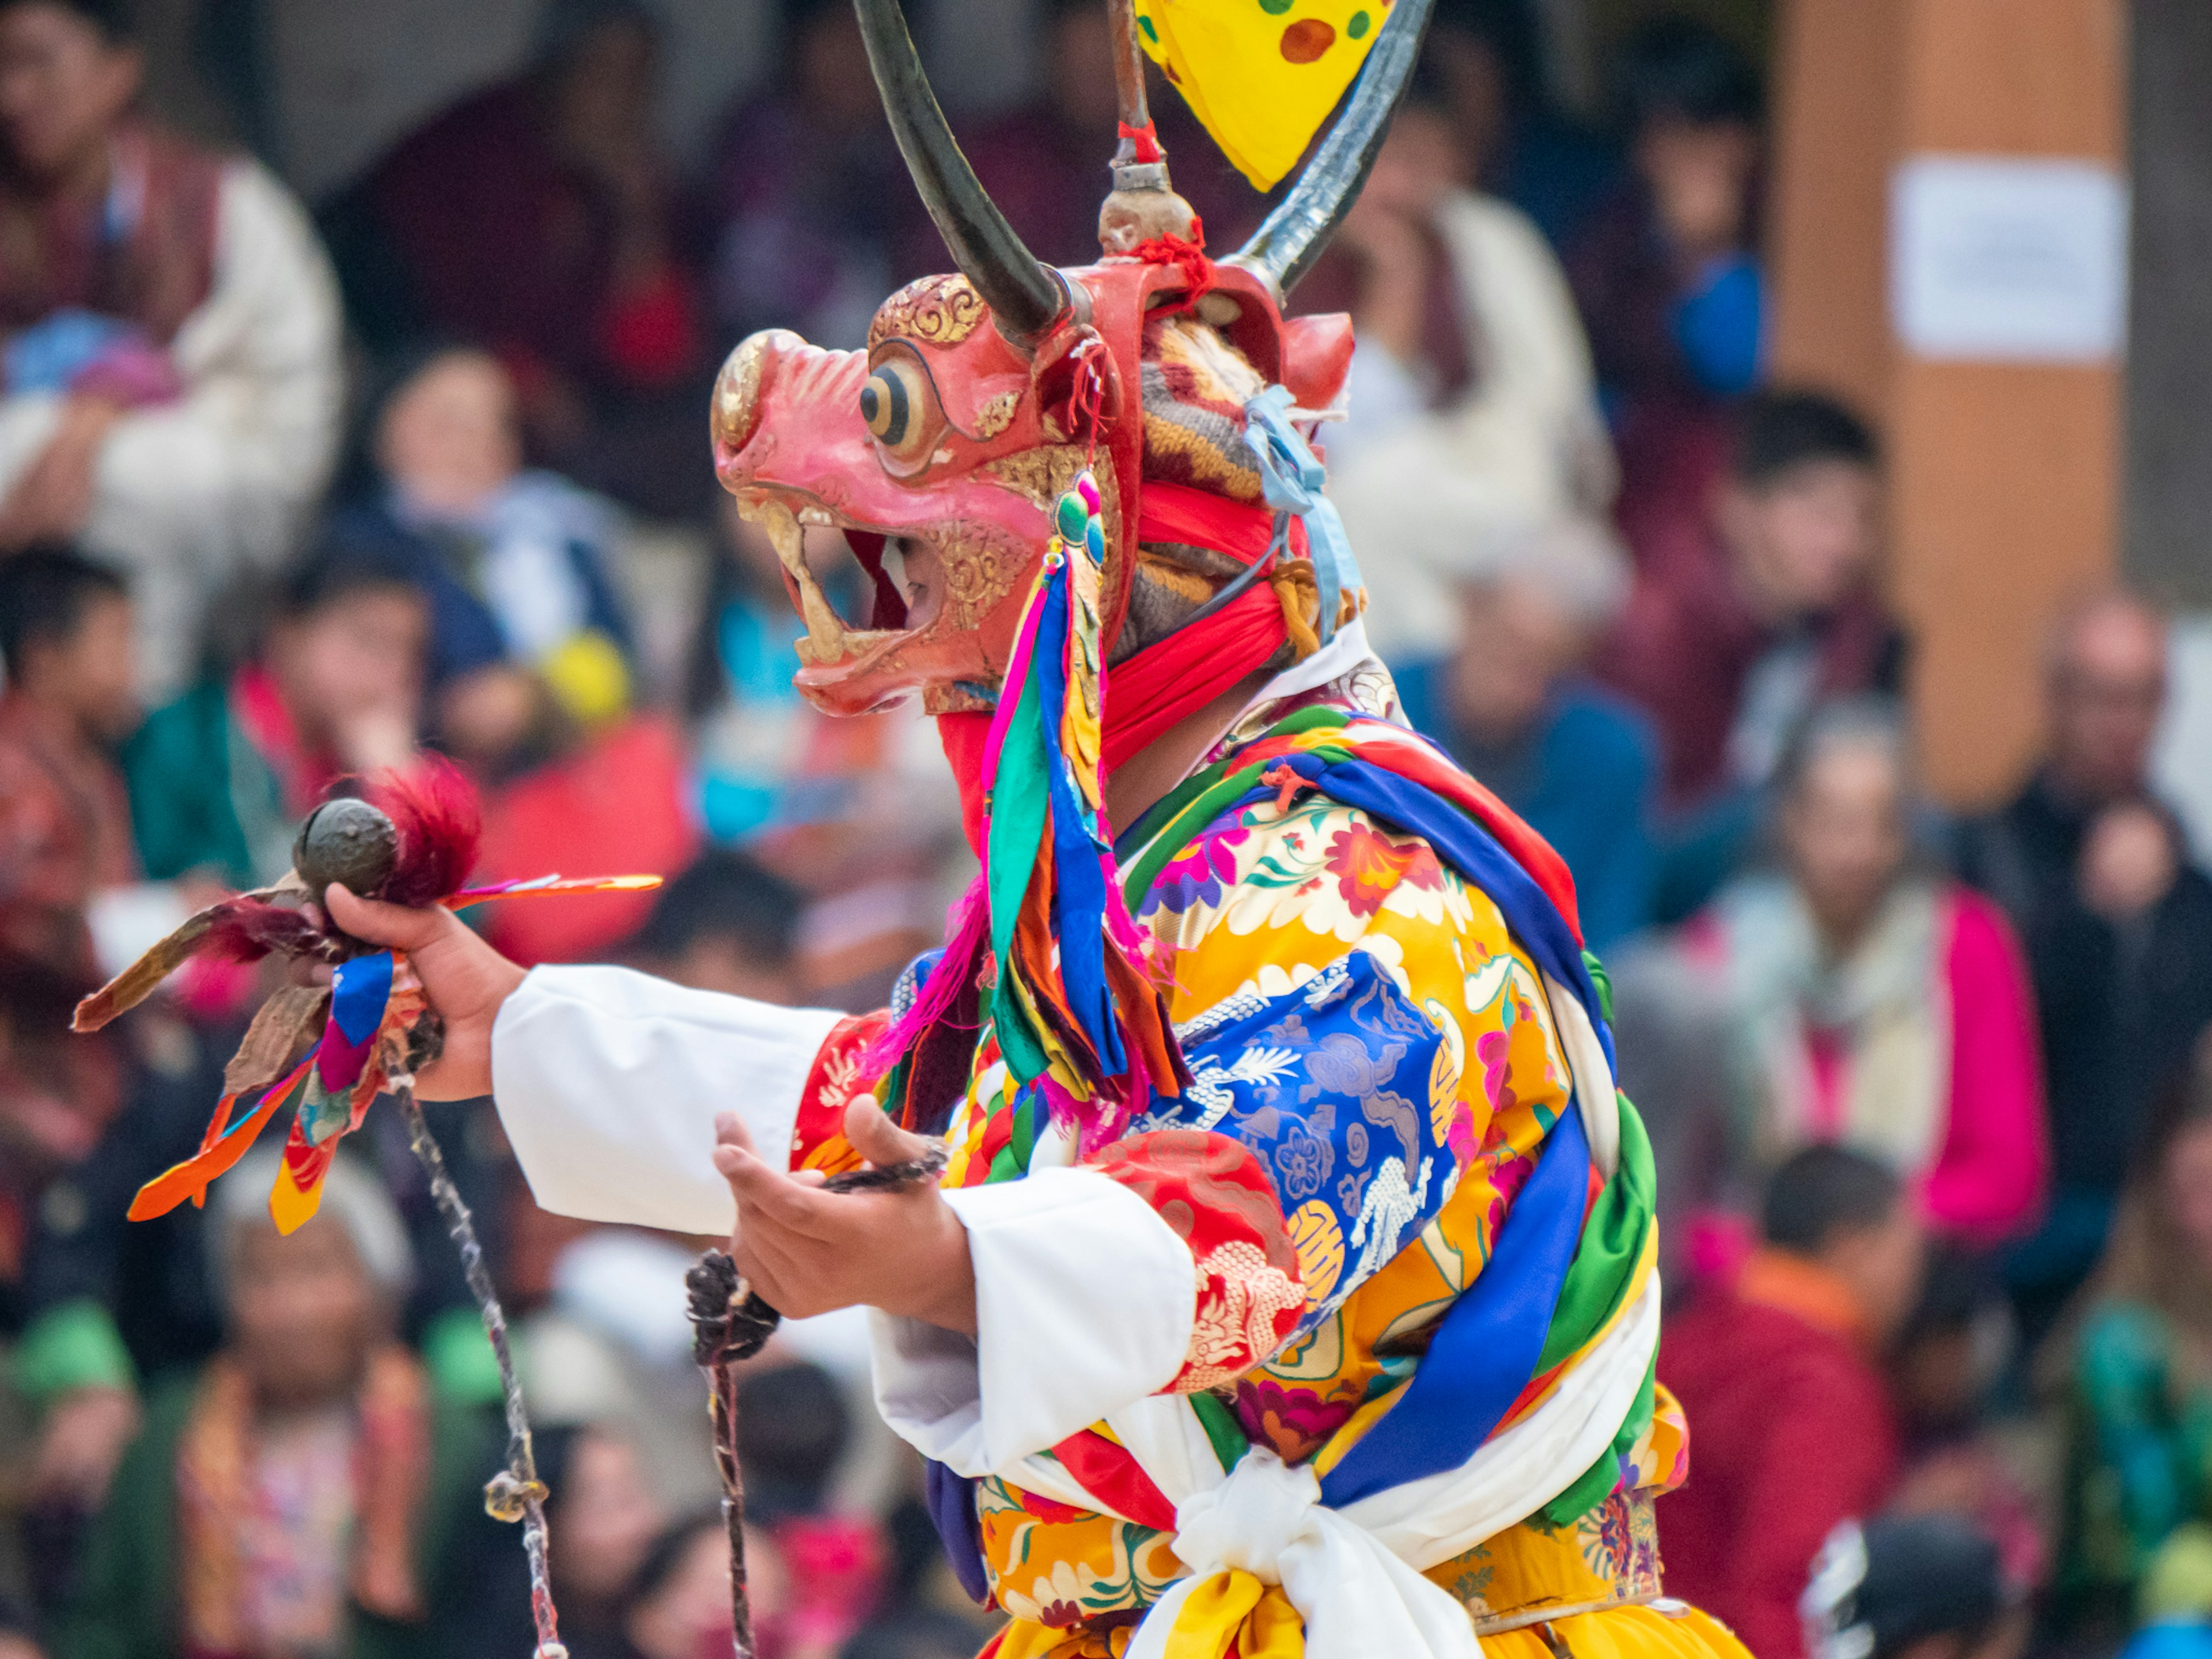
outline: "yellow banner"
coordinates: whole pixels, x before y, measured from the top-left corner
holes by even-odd
[[[1388,0],[1137,0],[1138,32],[1146,51],[1159,64],[1233,164],[1261,191],[1269,189],[1291,169],[1358,71],[1388,15]]]

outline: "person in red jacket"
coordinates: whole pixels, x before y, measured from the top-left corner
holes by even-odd
[[[1839,1522],[1878,1512],[1899,1474],[1899,1432],[1877,1358],[1915,1304],[1925,1250],[1920,1224],[1899,1179],[1881,1164],[1838,1146],[1809,1146],[1779,1166],[1764,1195],[1764,1245],[1729,1285],[1711,1287],[1666,1328],[1657,1370],[1694,1425],[1689,1480],[1656,1507],[1669,1592],[1693,1601],[1729,1625],[1759,1659],[1801,1659],[1804,1650],[1797,1606],[1822,1543]]]

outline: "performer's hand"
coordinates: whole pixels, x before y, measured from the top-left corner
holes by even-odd
[[[973,1335],[976,1329],[975,1284],[965,1228],[933,1183],[882,1192],[828,1193],[819,1172],[786,1173],[760,1157],[741,1119],[725,1113],[717,1119],[716,1166],[730,1182],[739,1212],[732,1251],[738,1267],[761,1296],[781,1312],[797,1318],[860,1304]],[[863,1097],[848,1109],[847,1137],[870,1163],[882,1166],[919,1157],[929,1143],[894,1126],[872,1099]]]
[[[358,897],[340,884],[327,888],[325,902],[333,922],[356,939],[404,951],[446,1027],[441,1056],[416,1075],[416,1094],[427,1100],[466,1099],[492,1093],[491,1037],[494,1022],[503,1002],[521,983],[526,972],[470,930],[453,913],[441,907],[419,910]]]

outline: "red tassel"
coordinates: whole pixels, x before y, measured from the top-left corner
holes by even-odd
[[[1133,160],[1139,164],[1156,164],[1164,160],[1164,151],[1158,138],[1155,125],[1148,120],[1143,127],[1133,127],[1126,123],[1117,123],[1117,136],[1131,142],[1133,148]]]
[[[392,873],[379,896],[392,903],[419,908],[451,898],[465,883],[477,861],[481,833],[481,811],[474,787],[453,763],[439,756],[425,756],[411,769],[380,772],[364,781],[364,797],[390,816],[398,836],[398,854]]]
[[[1182,270],[1188,287],[1176,305],[1179,308],[1190,306],[1217,283],[1215,265],[1204,251],[1204,226],[1194,215],[1192,239],[1164,235],[1146,240],[1133,250],[1135,257],[1147,263],[1175,265]]]

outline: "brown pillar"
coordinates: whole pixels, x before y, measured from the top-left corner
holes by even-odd
[[[1888,301],[1890,185],[1899,163],[1924,155],[2073,158],[2120,166],[2124,150],[2121,0],[1789,0],[1778,59],[1778,140],[1773,241],[1778,376],[1831,386],[1863,404],[1882,424],[1892,459],[1890,593],[1915,637],[1913,693],[1930,786],[1952,803],[1984,802],[2013,784],[2038,744],[2038,659],[2044,629],[2065,595],[2112,569],[2118,516],[2120,375],[2118,365],[1923,360],[1896,341]]]
[[[2212,64],[2212,8],[2200,0],[2135,0],[2131,10],[2133,196],[2130,335],[2133,346],[2127,391],[2128,473],[2125,562],[2129,579],[2169,604],[2212,606],[2212,99],[2206,96],[2206,72]]]

